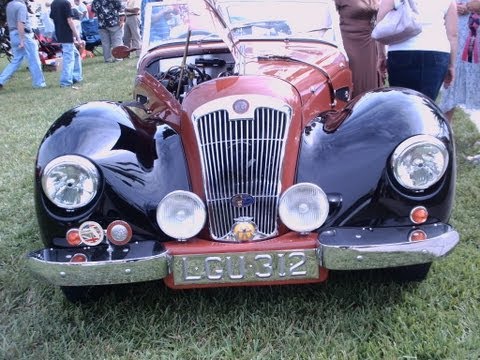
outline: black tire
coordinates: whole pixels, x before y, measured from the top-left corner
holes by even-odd
[[[104,294],[105,290],[103,286],[62,286],[61,289],[65,297],[68,301],[72,303],[79,304],[87,303],[96,301]]]
[[[427,278],[432,262],[428,263],[412,265],[390,268],[389,270],[389,274],[394,281],[401,283],[415,282],[419,282],[423,281]]]

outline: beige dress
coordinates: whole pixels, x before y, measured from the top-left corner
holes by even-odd
[[[371,38],[371,34],[378,9],[379,0],[335,0],[336,7],[338,11],[340,19],[340,27],[344,46],[350,61],[350,68],[352,68],[354,89],[353,90],[353,96],[355,96],[369,90],[382,86],[383,82],[380,75],[377,70],[377,53],[376,42]]]

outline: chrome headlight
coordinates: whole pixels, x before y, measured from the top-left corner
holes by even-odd
[[[287,189],[280,199],[279,210],[279,214],[280,218],[285,225],[292,230],[303,233],[311,231],[320,227],[325,221],[328,215],[329,209],[329,205],[327,196],[321,188],[314,184],[306,183],[299,183]]]
[[[166,195],[160,202],[157,208],[156,215],[157,222],[163,232],[168,235],[179,240],[184,240],[192,237],[198,234],[205,224],[206,218],[206,210],[203,201],[195,194],[187,191],[177,190]]]
[[[401,143],[395,150],[392,157],[391,164],[395,178],[403,187],[413,190],[424,190],[438,182],[444,174],[448,165],[449,159],[449,155],[445,145],[441,141],[434,137],[427,135],[418,135],[410,138]]]
[[[41,182],[43,190],[48,199],[58,207],[66,209],[74,209],[82,207],[90,203],[97,193],[99,185],[99,172],[93,163],[85,158],[74,155],[65,155],[57,158],[49,162],[45,168],[42,175]]]

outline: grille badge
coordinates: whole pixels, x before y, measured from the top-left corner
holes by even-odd
[[[250,195],[245,193],[240,193],[242,194],[237,194],[232,197],[231,199],[231,203],[233,207],[242,208],[247,207],[253,204],[254,204],[255,200],[253,196]]]
[[[250,241],[254,238],[257,231],[257,227],[250,217],[242,217],[234,220],[236,221],[232,228],[232,233],[234,237],[237,241],[245,242],[246,241]]]
[[[243,114],[247,112],[250,106],[250,105],[248,101],[243,99],[239,99],[234,102],[232,108],[233,106],[233,110],[238,114]]]

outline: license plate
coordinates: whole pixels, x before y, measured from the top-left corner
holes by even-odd
[[[206,254],[198,255],[173,255],[173,275],[175,285],[230,283],[283,281],[294,280],[319,279],[319,268],[315,248],[306,250],[255,252]]]

